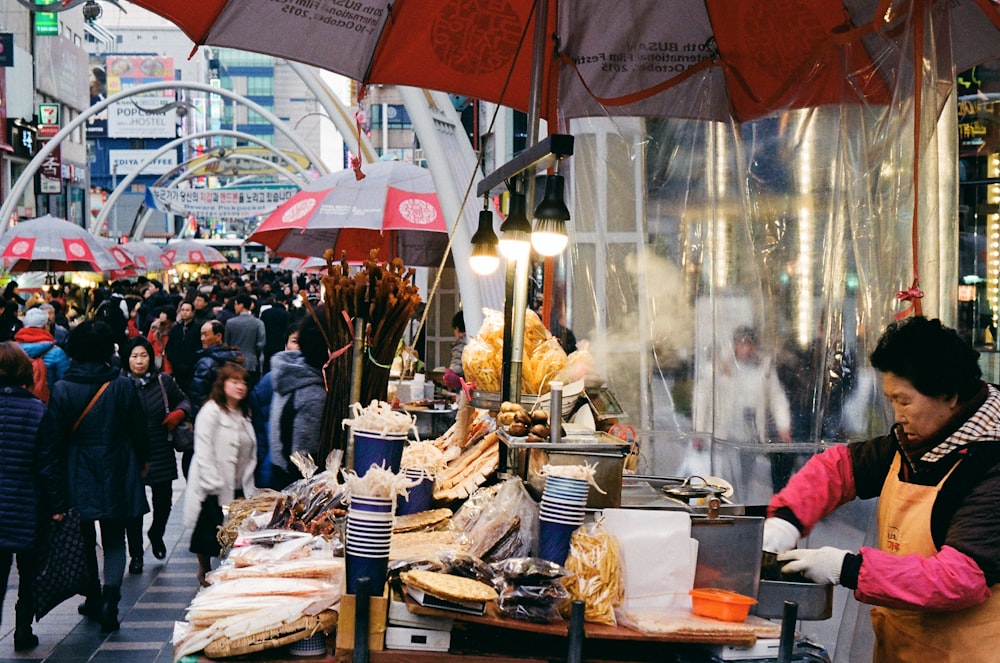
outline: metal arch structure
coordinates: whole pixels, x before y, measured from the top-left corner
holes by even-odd
[[[250,99],[222,88],[217,88],[203,83],[179,81],[160,81],[137,86],[111,96],[93,105],[78,115],[51,139],[45,145],[27,165],[21,175],[12,186],[7,199],[0,208],[0,223],[4,223],[10,218],[12,210],[44,162],[66,137],[70,135],[90,118],[113,104],[125,99],[148,92],[169,89],[175,90],[180,89],[200,91],[210,95],[215,94],[246,106],[268,121],[297,147],[321,173],[328,173],[329,169],[308,145],[302,142],[283,120]]]
[[[368,136],[363,133],[359,134],[356,122],[347,108],[333,92],[319,74],[317,68],[287,60],[288,65],[316,97],[319,104],[326,111],[327,115],[344,138],[350,137],[352,145],[356,144],[360,145],[360,157],[364,163],[373,163],[378,161],[377,153]]]
[[[212,136],[221,136],[241,138],[257,143],[290,163],[295,163],[278,149],[262,140],[251,135],[229,130],[210,130],[186,135],[168,142],[150,155],[144,160],[116,186],[99,214],[91,224],[89,230],[92,234],[96,234],[107,219],[108,214],[131,183],[150,165],[163,154],[189,141]],[[296,163],[295,165],[304,177],[309,173]]]
[[[299,177],[291,171],[260,157],[249,155],[241,155],[241,159],[260,163],[277,170],[279,175],[282,175],[300,187],[309,181],[305,178]],[[141,212],[141,216],[137,215],[131,227],[129,235],[132,239],[141,240],[154,210],[147,207]],[[199,164],[185,170],[176,176],[167,188],[175,187],[178,183],[188,180],[198,172],[205,164]],[[214,162],[223,161],[224,157],[213,157],[209,161]]]

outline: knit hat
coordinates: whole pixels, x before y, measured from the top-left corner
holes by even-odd
[[[23,323],[24,327],[37,328],[44,328],[49,322],[49,316],[47,312],[39,307],[31,308],[24,314]]]

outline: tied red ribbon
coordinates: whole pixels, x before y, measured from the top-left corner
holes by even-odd
[[[916,279],[908,289],[898,291],[896,295],[897,299],[904,301],[911,302],[910,306],[904,310],[895,314],[895,319],[899,320],[912,313],[916,316],[922,315],[921,299],[924,295],[923,291],[919,288]]]
[[[327,369],[333,361],[342,355],[353,346],[353,341],[354,331],[352,322],[347,312],[342,310],[341,312],[349,331],[352,341],[346,345],[335,351],[328,350],[328,359],[324,364],[322,368],[322,372],[324,380],[324,388],[329,393],[328,373]]]

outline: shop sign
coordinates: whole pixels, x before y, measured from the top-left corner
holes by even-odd
[[[157,155],[158,150],[109,150],[109,167],[111,172],[118,177],[133,174],[148,158],[156,156],[154,160],[144,167],[141,174],[146,175],[162,175],[168,173],[177,167],[177,154],[175,150]]]
[[[35,26],[35,36],[58,36],[59,32],[59,23],[58,14],[54,12],[34,12]],[[38,0],[35,4],[42,5],[47,5],[56,4],[59,0]]]
[[[56,146],[55,150],[45,158],[39,169],[40,181],[40,192],[44,194],[56,194],[61,193],[61,180],[62,174],[61,151],[60,146]]]
[[[0,33],[0,67],[14,67],[14,37],[13,33]]]
[[[6,126],[6,135],[8,144],[12,147],[15,155],[22,157],[30,158],[34,156],[36,149],[36,130],[34,125],[30,122],[20,118],[7,119]]]
[[[60,127],[60,104],[43,103],[38,105],[38,134],[40,138],[51,138],[58,134]]]

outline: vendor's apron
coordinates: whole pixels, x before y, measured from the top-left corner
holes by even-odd
[[[984,603],[959,611],[922,611],[875,607],[870,612],[876,639],[873,663],[996,663],[1000,658],[997,646],[1000,639],[1000,584],[990,587],[994,594]],[[937,554],[930,528],[931,512],[939,490],[949,476],[951,471],[934,487],[906,483],[899,480],[900,457],[897,453],[882,491],[878,511],[878,546],[880,550],[901,556],[915,553],[927,557]]]

